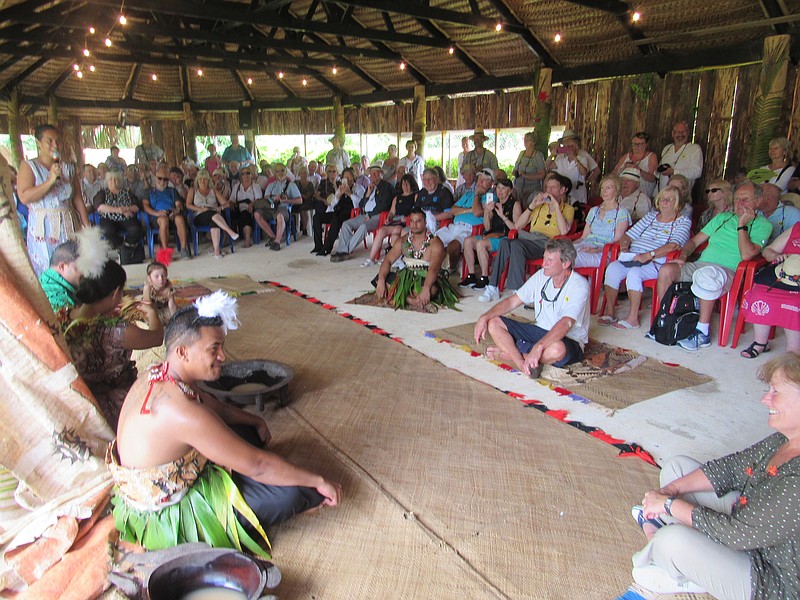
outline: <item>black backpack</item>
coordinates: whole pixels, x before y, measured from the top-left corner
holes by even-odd
[[[649,337],[664,345],[675,345],[679,340],[687,338],[693,333],[699,320],[699,300],[691,291],[692,282],[676,282],[667,290],[663,297],[657,314],[651,325]]]

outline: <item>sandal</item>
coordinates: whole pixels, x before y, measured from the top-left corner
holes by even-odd
[[[769,342],[765,343],[759,343],[754,341],[749,347],[741,351],[740,355],[745,358],[752,359],[758,357],[761,353],[765,353],[770,351]]]
[[[659,529],[667,524],[659,518],[649,519],[644,519],[643,508],[640,504],[636,506],[632,507],[631,512],[632,516],[637,522],[640,528],[643,528],[644,524],[649,524],[658,529]]]
[[[608,315],[604,315],[598,318],[598,325],[606,326],[610,326],[618,321],[612,316]]]

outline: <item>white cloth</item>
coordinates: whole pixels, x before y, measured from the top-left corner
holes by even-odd
[[[691,191],[696,180],[702,175],[703,169],[703,155],[702,150],[699,145],[692,143],[688,143],[677,149],[671,144],[665,146],[661,154],[660,164],[669,164],[673,169],[675,174],[679,174],[685,176],[689,182],[689,190]],[[659,175],[659,190],[667,186],[670,177]]]
[[[572,183],[572,189],[569,196],[571,204],[585,204],[587,200],[587,195],[584,175],[579,174],[578,162],[582,163],[587,169],[587,174],[599,166],[596,162],[585,150],[579,149],[577,155],[577,160],[571,160],[567,154],[558,154],[555,161],[557,173],[570,179]]]
[[[472,233],[473,225],[463,221],[461,222],[455,222],[445,227],[440,228],[436,231],[436,235],[442,242],[446,248],[451,241],[458,241],[463,246],[464,240]]]
[[[422,172],[423,174],[425,164],[424,159],[421,155],[416,154],[414,158],[410,159],[406,156],[399,159],[399,166],[403,166],[406,168],[406,172],[412,175],[415,179],[420,189],[423,187],[422,178]]]
[[[246,191],[240,182],[236,182],[231,193],[231,200],[236,203],[239,210],[247,210],[250,204],[263,197],[263,193],[260,187],[257,183],[252,184]]]
[[[574,323],[566,336],[584,346],[589,341],[590,308],[589,304],[590,292],[590,286],[588,280],[577,273],[572,272],[560,290],[554,287],[551,278],[544,274],[544,270],[540,269],[515,293],[524,304],[532,304],[535,308],[537,326],[549,331],[553,328],[558,321],[565,317],[574,318]],[[543,289],[547,300],[542,296]]]
[[[781,188],[781,193],[783,194],[787,193],[789,181],[792,177],[795,171],[794,165],[789,164],[781,169],[773,170],[775,176],[769,179],[768,183],[772,183]],[[772,170],[768,164],[764,168]]]

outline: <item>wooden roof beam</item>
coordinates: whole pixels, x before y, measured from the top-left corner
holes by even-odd
[[[275,81],[282,90],[286,93],[288,98],[297,99],[298,97],[288,85],[280,78],[273,72],[267,69],[264,69],[264,73],[270,78]]]
[[[503,0],[488,0],[490,4],[500,13],[505,21],[513,24],[518,28],[516,32],[534,55],[541,60],[543,65],[547,67],[553,68],[559,65],[547,49],[534,35],[513,13],[508,7]]]
[[[765,14],[769,18],[776,18],[786,16],[781,4],[776,0],[759,0],[761,6]],[[779,34],[787,34],[789,29],[787,25],[780,23],[773,25],[775,32]]]
[[[46,91],[45,90],[45,95],[49,97],[55,95],[58,88],[74,73],[74,69],[71,63],[48,87]]]
[[[416,22],[432,35],[441,39],[448,40],[454,49],[454,56],[468,68],[472,72],[474,76],[479,77],[487,76],[488,72],[471,56],[451,40],[449,40],[445,33],[440,30],[434,23],[425,19],[416,19]]]
[[[383,85],[372,77],[363,69],[354,63],[342,57],[340,64],[352,71],[376,90],[382,91],[386,89]],[[329,46],[328,42],[321,37],[315,34],[306,34],[309,38],[316,41],[320,46],[325,47]]]
[[[628,3],[622,0],[566,0],[570,3],[596,10],[608,13],[615,16],[632,41],[636,42],[645,38],[644,34],[640,28],[632,21],[632,10]],[[641,54],[652,54],[658,50],[652,44],[636,44]]]
[[[45,64],[51,60],[51,57],[42,57],[24,69],[9,81],[6,84],[0,92],[0,93],[4,98],[13,89],[19,87],[22,83],[26,79]]]
[[[255,99],[249,87],[246,83],[242,75],[238,70],[232,69],[231,73],[238,84],[246,99],[251,102]]]
[[[133,98],[133,93],[138,83],[142,68],[141,63],[137,63],[132,66],[124,91],[122,98],[123,101]]]

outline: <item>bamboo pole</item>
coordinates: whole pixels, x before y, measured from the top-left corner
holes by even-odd
[[[18,87],[11,90],[7,110],[8,116],[9,132],[11,147],[11,154],[13,166],[18,170],[20,164],[24,159],[24,152],[21,138],[20,123],[20,95]]]
[[[185,122],[186,153],[190,159],[197,163],[198,161],[197,148],[195,130],[195,124],[193,115],[190,104],[189,102],[184,102],[183,106],[184,124]]]
[[[334,135],[338,136],[342,141],[342,146],[344,146],[345,134],[346,134],[345,125],[345,112],[341,101],[341,97],[337,95],[333,97],[334,123]]]
[[[415,85],[414,90],[413,106],[414,116],[412,135],[412,139],[417,143],[417,153],[424,155],[426,131],[426,97],[424,85]]]
[[[754,101],[755,107],[751,129],[750,148],[748,160],[748,168],[753,169],[769,163],[768,151],[769,141],[777,135],[785,89],[788,64],[790,40],[790,35],[769,36],[764,40],[763,55],[760,80]]]
[[[57,99],[55,95],[51,95],[49,98],[48,113],[48,122],[54,125],[54,126],[58,126],[58,103]]]
[[[534,122],[534,129],[537,135],[537,147],[546,157],[548,153],[548,146],[551,129],[552,107],[552,69],[541,67],[534,72],[533,91],[532,95]]]

